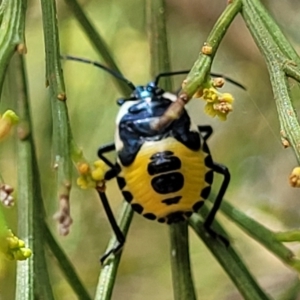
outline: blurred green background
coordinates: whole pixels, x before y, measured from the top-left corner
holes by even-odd
[[[282,230],[298,227],[300,223],[299,200],[299,190],[289,188],[288,177],[292,169],[297,164],[291,149],[284,149],[280,143],[279,124],[265,64],[242,19],[239,15],[230,28],[215,58],[213,70],[231,77],[248,87],[246,92],[226,83],[223,91],[230,92],[235,96],[234,111],[224,123],[203,114],[204,101],[194,100],[189,104],[192,117],[197,124],[211,124],[215,132],[209,143],[214,160],[228,166],[232,175],[232,181],[226,196],[233,204],[261,223],[274,230]],[[74,224],[68,237],[59,237],[52,217],[58,207],[54,186],[55,176],[51,163],[53,159],[51,151],[51,116],[45,81],[44,44],[42,32],[41,10],[39,1],[31,0],[28,4],[27,27],[26,35],[28,51],[27,62],[34,128],[38,157],[42,175],[43,192],[49,223],[53,232],[75,266],[78,273],[93,296],[100,268],[99,257],[104,250],[111,235],[111,230],[95,191],[82,191],[74,184],[71,201]],[[135,215],[124,250],[112,299],[173,300],[169,254],[168,227]],[[99,145],[112,141],[114,134],[114,119],[118,110],[115,100],[121,96],[107,73],[91,66],[72,62],[63,62],[67,91],[69,115],[75,140],[89,160],[94,160]],[[118,65],[126,77],[136,84],[144,84],[151,80],[150,71],[150,56],[145,21],[144,1],[132,0],[112,0],[106,1],[86,0],[81,2],[86,12],[108,44]],[[200,49],[216,20],[225,7],[226,0],[167,0],[166,4],[167,16],[167,27],[172,70],[189,69],[197,58]],[[228,230],[232,238],[232,242],[262,286],[276,299],[297,280],[297,274],[286,267],[219,213],[218,217]],[[190,249],[194,280],[199,299],[242,299],[231,282],[205,246],[191,231]],[[101,61],[63,0],[57,1],[61,48],[61,52]],[[297,50],[300,46],[298,10],[300,5],[299,1],[270,1],[263,1]],[[14,138],[10,137],[1,147],[0,162],[1,170],[7,182],[16,186],[16,166],[14,158]],[[76,298],[61,274],[54,259],[48,250],[49,265],[52,284],[57,300],[71,300]],[[0,260],[0,300],[14,299],[15,263]],[[122,198],[113,180],[108,185],[108,195],[116,213],[120,205]],[[7,218],[12,228],[16,230],[16,207],[7,211]],[[12,101],[5,93],[0,109],[12,108]],[[291,83],[295,99],[299,99],[299,88]],[[175,86],[179,87],[183,77],[174,79]],[[291,246],[297,254],[300,244]],[[215,191],[219,187],[216,180]]]

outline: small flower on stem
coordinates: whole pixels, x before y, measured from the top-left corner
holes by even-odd
[[[219,92],[216,88],[223,86],[224,82],[224,78],[216,78],[212,80],[210,79],[205,83],[204,83],[202,87],[198,89],[198,91],[194,94],[194,98],[201,98],[207,102],[204,110],[209,116],[213,117],[217,116],[220,120],[226,120],[228,113],[232,111],[232,104],[234,100],[233,96],[228,93],[223,93]]]
[[[32,251],[28,248],[25,247],[25,245],[24,241],[20,239],[12,233],[12,231],[6,228],[2,229],[1,228],[0,241],[0,251],[4,254],[7,259],[12,260],[25,260],[31,256],[32,255]]]
[[[91,166],[87,163],[86,162],[78,164],[77,167],[78,172],[79,170],[80,176],[77,180],[77,184],[83,189],[91,188],[104,189],[105,187],[105,174],[109,168],[108,167],[103,160],[98,160],[93,163],[93,166]]]

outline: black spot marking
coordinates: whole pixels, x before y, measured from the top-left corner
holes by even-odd
[[[122,193],[126,201],[130,203],[132,201],[133,197],[133,195],[128,191],[122,191]]]
[[[124,178],[122,177],[117,177],[117,182],[119,186],[119,187],[121,190],[126,186],[126,182]]]
[[[132,209],[138,213],[141,214],[144,208],[139,204],[132,204]]]
[[[147,213],[142,215],[144,216],[144,217],[150,220],[155,220],[156,219],[156,215],[155,215],[151,213]]]
[[[193,206],[193,210],[196,212],[204,205],[204,201],[201,200],[201,201],[196,202]]]
[[[160,223],[165,223],[166,221],[166,219],[164,218],[159,218],[157,221]]]
[[[178,172],[172,172],[174,173],[170,173],[158,176],[152,179],[151,182],[153,188],[157,193],[162,194],[166,194],[174,192],[181,190],[184,184],[184,178],[182,174]]]
[[[149,175],[153,175],[167,172],[177,170],[181,168],[181,162],[179,158],[174,156],[172,157],[168,157],[161,155],[161,156],[153,158],[152,159],[153,161],[149,163],[148,167],[148,171]]]
[[[167,224],[178,223],[176,222],[184,221],[185,219],[183,215],[183,212],[181,211],[176,212],[172,213],[167,216]]]
[[[202,197],[200,198],[206,199],[207,199],[207,198],[209,195],[211,190],[211,186],[206,186],[208,187],[203,188],[200,195]]]
[[[211,155],[209,155],[205,157],[204,161],[205,165],[209,168],[212,168],[213,166],[213,161]]]
[[[194,212],[188,211],[184,213],[187,218],[189,218],[192,214]]]
[[[167,204],[165,205],[171,205],[179,203],[179,202],[182,197],[183,196],[175,196],[177,197],[169,198],[165,199],[160,202]]]
[[[206,183],[211,184],[212,184],[213,180],[213,170],[208,171],[205,175],[205,179]]]

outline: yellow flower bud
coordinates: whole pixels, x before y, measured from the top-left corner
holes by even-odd
[[[219,100],[223,102],[226,102],[231,104],[232,102],[233,104],[234,99],[232,95],[229,93],[223,93],[220,98]]]
[[[86,163],[82,163],[80,164],[79,164],[77,168],[80,174],[85,175],[83,174],[88,174],[88,173],[90,169],[88,164]]]
[[[87,189],[88,188],[86,179],[82,176],[81,176],[77,178],[77,182],[76,182],[79,187],[83,189]]]
[[[25,260],[31,256],[32,255],[32,251],[28,248],[22,248],[18,249],[19,250],[13,252],[14,259],[17,260]]]
[[[0,140],[1,140],[8,135],[11,129],[19,120],[18,116],[11,110],[8,110],[1,116],[0,121]]]

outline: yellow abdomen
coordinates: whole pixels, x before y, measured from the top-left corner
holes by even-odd
[[[158,141],[150,141],[143,144],[135,159],[131,165],[127,167],[121,165],[121,172],[118,176],[118,183],[125,198],[137,212],[149,219],[172,223],[183,219],[201,207],[204,199],[208,196],[213,177],[213,172],[205,165],[205,160],[210,154],[206,153],[201,149],[195,151],[191,150],[173,138],[169,137]]]

